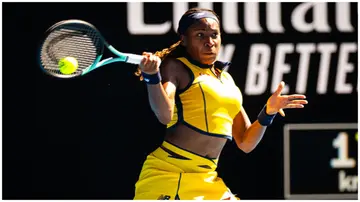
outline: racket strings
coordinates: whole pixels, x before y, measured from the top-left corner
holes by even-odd
[[[83,70],[87,68],[93,64],[97,57],[102,54],[102,46],[101,40],[96,31],[91,28],[84,25],[81,26],[77,25],[75,26],[61,26],[52,31],[48,36],[43,45],[41,52],[41,61],[44,69],[54,74],[63,75],[60,71],[58,66],[59,60],[65,57],[73,57],[77,59],[78,63],[78,68],[75,72],[68,76],[75,76],[81,74]]]

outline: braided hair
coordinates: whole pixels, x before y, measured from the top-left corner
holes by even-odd
[[[185,47],[181,46],[181,40],[180,40],[175,43],[171,45],[171,46],[160,51],[156,51],[154,54],[154,55],[159,57],[162,61],[167,57],[175,57],[173,58],[184,56],[186,52],[186,51]],[[202,8],[191,8],[182,16],[203,11],[208,11],[212,13],[219,19],[219,17],[213,10]],[[141,71],[140,67],[138,67],[135,73],[135,75],[140,77],[140,81],[144,80],[143,79],[141,75]]]

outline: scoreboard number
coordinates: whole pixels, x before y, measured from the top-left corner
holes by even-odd
[[[284,197],[291,200],[300,199],[358,199],[358,167],[357,163],[358,153],[358,123],[329,123],[321,124],[315,123],[313,124],[288,124],[284,126]]]
[[[354,168],[356,164],[356,162],[354,158],[348,158],[348,134],[344,132],[340,132],[333,142],[333,147],[337,148],[338,150],[338,157],[331,160],[331,167],[334,168]]]

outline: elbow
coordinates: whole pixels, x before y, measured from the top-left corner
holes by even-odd
[[[163,124],[164,125],[168,125],[166,124],[170,123],[171,119],[170,119],[166,117],[162,117],[158,116],[158,118],[159,122]]]
[[[243,152],[247,154],[251,152],[252,151],[254,150],[252,149],[247,149],[249,148],[245,149],[241,149]]]
[[[167,125],[169,122],[170,124],[170,122],[172,118],[172,113],[170,112],[166,112],[168,113],[160,113],[156,114],[157,117],[160,123],[164,124],[162,125]]]
[[[239,149],[243,151],[243,152],[248,154],[249,153],[254,150],[254,148],[246,145],[244,144],[239,144],[237,145]]]

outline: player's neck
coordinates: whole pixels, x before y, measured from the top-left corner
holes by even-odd
[[[204,64],[194,59],[188,54],[185,55],[185,56],[188,60],[189,62],[201,68],[206,69],[212,68],[214,65],[215,64],[207,65],[209,64]]]

